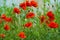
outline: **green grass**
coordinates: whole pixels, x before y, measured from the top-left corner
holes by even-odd
[[[59,27],[55,29],[50,28],[47,26],[46,26],[45,22],[44,24],[40,24],[39,19],[38,17],[30,18],[32,19],[26,19],[25,21],[25,16],[28,11],[29,10],[23,11],[21,8],[21,13],[18,15],[13,14],[13,7],[10,7],[10,8],[6,6],[0,7],[0,17],[2,13],[5,13],[9,18],[11,16],[13,19],[13,23],[9,22],[8,24],[10,25],[11,29],[12,30],[6,31],[3,29],[4,25],[6,22],[3,21],[0,25],[0,35],[2,33],[6,34],[6,37],[4,38],[0,38],[0,40],[60,40],[60,6],[59,5],[55,8],[57,8],[54,12],[56,18],[55,23],[56,21],[59,25]],[[33,27],[29,28],[31,29],[27,28],[24,28],[22,25],[27,22],[29,21],[33,22]],[[22,31],[23,31],[24,31],[27,37],[28,38],[22,39],[17,36],[17,34]],[[42,14],[38,11],[36,11],[36,12],[38,16]],[[48,9],[43,11],[47,12],[45,14],[47,13]],[[33,9],[29,9],[32,11],[33,11]],[[43,7],[43,9],[44,9],[44,8]],[[37,8],[37,10],[38,10],[38,9]]]

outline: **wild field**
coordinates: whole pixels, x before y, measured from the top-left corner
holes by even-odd
[[[16,6],[13,2],[12,5],[13,6],[9,7],[4,4],[6,4],[6,0],[4,0],[3,4],[4,2],[3,6],[0,6],[0,40],[60,40],[60,2],[57,1],[59,0],[54,0],[54,4],[50,3],[52,1],[48,0],[23,0],[23,2],[21,2],[17,5]]]

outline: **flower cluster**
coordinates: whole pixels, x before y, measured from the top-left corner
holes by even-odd
[[[37,2],[36,2],[32,0],[33,1],[28,1],[24,2],[19,5],[23,10],[26,10],[27,7],[33,7],[31,6],[36,7],[38,6]]]
[[[11,17],[7,17],[5,14],[2,14],[1,17],[4,21],[9,22],[13,21],[12,20],[12,18]]]
[[[58,25],[55,21],[54,23],[55,17],[52,11],[48,11],[46,15],[47,15],[48,19],[47,20],[46,16],[42,15],[39,17],[40,21],[40,23],[41,23],[45,22],[47,25],[48,26],[51,28],[57,28],[58,26]]]

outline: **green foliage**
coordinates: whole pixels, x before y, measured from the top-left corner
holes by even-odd
[[[52,29],[45,25],[45,23],[41,25],[39,21],[39,18],[37,17],[30,19],[25,20],[25,16],[28,11],[28,10],[24,12],[21,8],[21,12],[22,10],[21,14],[20,14],[16,16],[15,14],[11,14],[13,13],[13,7],[10,8],[6,6],[2,7],[0,7],[0,17],[2,13],[4,13],[9,17],[10,15],[13,19],[13,22],[11,23],[7,23],[10,25],[11,29],[10,31],[6,31],[3,29],[5,22],[2,22],[2,24],[0,24],[0,33],[5,33],[6,35],[6,37],[4,38],[0,38],[0,40],[60,40],[60,4],[57,8],[56,6],[57,10],[55,11],[54,11],[56,19],[56,21],[59,25],[59,27],[55,29]],[[34,24],[32,28],[31,29],[27,28],[24,28],[22,25],[27,22],[29,21],[32,21]],[[24,31],[26,34],[27,38],[23,39],[19,38],[17,35],[20,31]],[[45,10],[44,14],[46,14],[46,13],[48,10],[49,9],[43,8],[44,12]],[[44,0],[45,3],[51,1],[49,0]],[[41,16],[40,12],[37,11],[38,16],[40,14]],[[32,9],[26,8],[28,9],[32,11],[34,10]]]

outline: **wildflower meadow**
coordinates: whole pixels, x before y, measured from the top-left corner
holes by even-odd
[[[5,5],[9,3],[7,0],[2,0],[4,1],[1,3],[0,4],[0,40],[60,40],[60,1],[58,0],[51,0],[53,1],[49,0],[22,0],[22,3],[20,0],[19,3],[15,0],[13,1],[16,1],[15,3],[18,3],[17,5],[13,3],[8,5]],[[13,0],[11,1],[12,3]],[[7,1],[8,3],[5,2]]]

